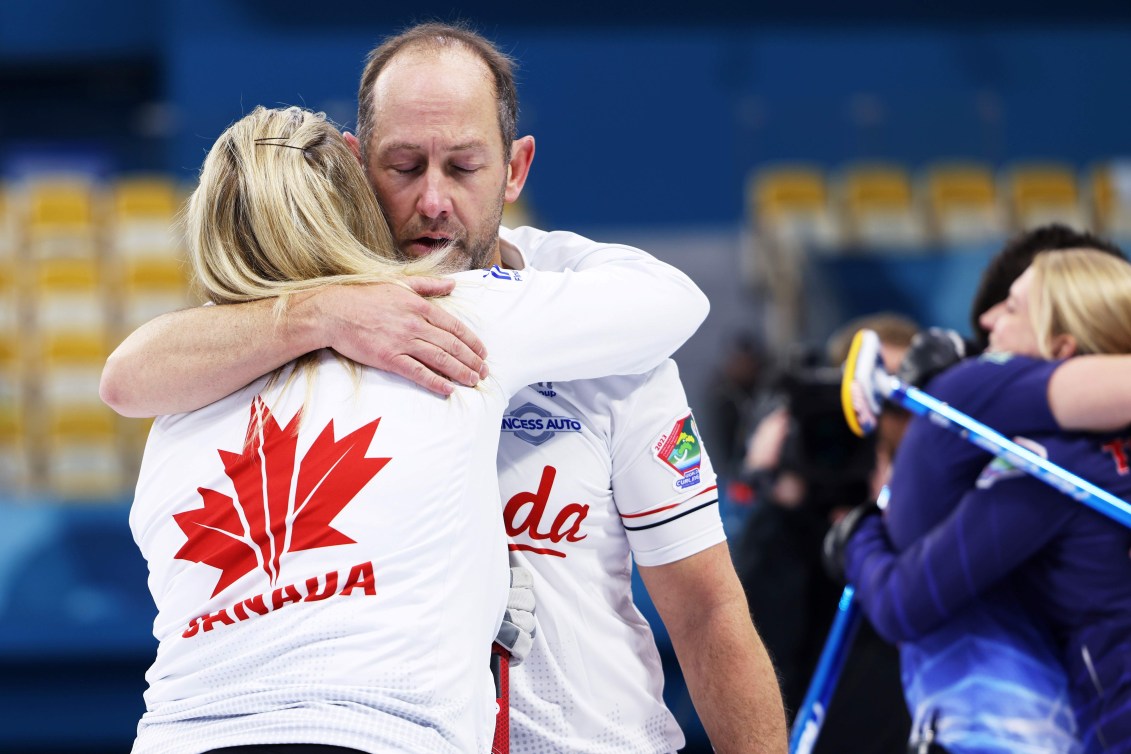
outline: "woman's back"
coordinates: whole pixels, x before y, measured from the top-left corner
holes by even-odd
[[[495,436],[506,398],[497,391],[461,391],[455,399],[439,398],[383,373],[364,369],[358,390],[349,371],[329,352],[320,353],[309,395],[303,377],[260,397],[265,379],[198,412],[157,419],[143,463],[130,525],[151,569],[151,585],[160,612],[154,627],[162,649],[148,675],[147,714],[140,728],[139,745],[160,739],[167,728],[175,741],[186,741],[185,720],[198,720],[210,748],[241,743],[256,730],[298,725],[327,743],[365,729],[368,733],[339,744],[364,749],[376,742],[418,742],[419,751],[477,748],[475,735],[489,733],[491,708],[469,709],[470,700],[492,700],[487,653],[505,607],[506,549],[494,472]],[[255,712],[254,729],[243,723]]]

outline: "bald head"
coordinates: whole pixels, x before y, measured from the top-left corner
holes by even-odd
[[[486,91],[495,109],[500,137],[505,151],[509,157],[511,143],[517,138],[517,118],[518,110],[513,61],[487,39],[465,27],[446,24],[430,23],[415,26],[400,34],[390,38],[370,53],[359,87],[359,103],[357,131],[363,159],[367,159],[377,118],[375,109],[376,83],[393,61],[402,58],[443,58],[461,52],[479,62],[490,86]]]

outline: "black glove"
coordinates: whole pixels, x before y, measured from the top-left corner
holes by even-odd
[[[965,358],[970,349],[963,338],[956,331],[939,328],[931,328],[915,335],[899,367],[897,377],[906,385],[922,389],[935,376]]]
[[[848,542],[856,532],[863,521],[870,516],[880,514],[880,507],[873,501],[859,506],[853,509],[829,529],[823,541],[822,558],[826,573],[835,581],[842,584],[846,582],[845,569],[845,550]]]

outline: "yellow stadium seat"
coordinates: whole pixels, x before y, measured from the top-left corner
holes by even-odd
[[[949,244],[978,242],[998,239],[1005,235],[1005,226],[998,201],[993,172],[988,165],[966,162],[944,162],[930,166],[924,171],[923,180],[928,216],[933,233],[941,242]]]
[[[42,334],[39,341],[39,352],[38,371],[45,394],[53,399],[64,400],[76,399],[98,403],[97,386],[101,369],[108,355],[108,342],[104,332],[92,332],[56,331]],[[54,379],[59,381],[58,390],[52,393]]]
[[[902,166],[880,163],[864,163],[848,166],[841,172],[840,195],[850,243],[863,248],[896,248],[913,251],[923,247],[926,241],[925,227],[908,172]]]
[[[0,370],[18,367],[21,349],[20,345],[24,335],[19,331],[14,329],[6,329],[0,332]]]
[[[45,435],[55,438],[93,438],[97,440],[108,438],[112,439],[116,436],[117,428],[116,415],[107,407],[99,402],[90,402],[83,405],[74,405],[65,407],[53,406],[46,406],[43,413]]]
[[[1089,173],[1088,180],[1091,196],[1091,206],[1096,230],[1107,236],[1125,241],[1131,239],[1131,161],[1112,161],[1093,166]]]
[[[175,216],[179,208],[180,197],[177,183],[171,178],[159,175],[138,175],[119,178],[112,186],[112,211],[115,220],[120,222],[124,219],[155,219],[164,220]]]
[[[176,259],[149,257],[122,261],[119,266],[121,296],[118,300],[119,328],[123,336],[160,314],[184,308],[190,305],[190,276],[187,262]]]
[[[24,402],[23,370],[21,360],[20,337],[18,333],[2,333],[0,337],[0,424],[4,427],[12,427],[16,417],[20,416]]]
[[[127,293],[158,289],[163,290],[176,289],[185,290],[189,287],[190,276],[187,262],[174,258],[145,258],[131,261],[122,265],[122,285]]]
[[[836,216],[831,210],[828,189],[824,174],[819,168],[805,165],[783,165],[761,169],[753,175],[748,184],[748,199],[756,230],[771,241],[778,243],[809,245],[820,248],[836,246],[840,241],[840,231]]]
[[[30,192],[30,202],[29,223],[34,226],[57,227],[86,227],[93,224],[95,215],[93,193],[90,185],[82,181],[60,181],[47,181],[33,185]]]
[[[1005,173],[1006,198],[1014,223],[1020,231],[1053,222],[1059,222],[1081,230],[1089,224],[1082,210],[1075,172],[1069,165],[1057,163],[1020,163],[1009,168]]]
[[[182,187],[170,178],[159,176],[133,176],[117,180],[112,189],[112,215],[107,236],[109,256],[107,270],[109,281],[121,294],[114,298],[116,331],[124,335],[155,316],[186,306],[188,302],[188,270],[183,239],[176,217],[183,199]]]
[[[22,256],[23,236],[11,190],[5,186],[0,186],[0,264],[12,264]]]
[[[109,244],[113,256],[124,261],[154,259],[172,261],[181,259],[183,245],[176,218],[181,200],[179,185],[170,178],[155,176],[135,176],[119,179],[114,185],[112,191]]]
[[[59,178],[34,181],[26,188],[26,225],[28,258],[33,259],[71,258],[94,259],[98,256],[96,189],[88,180]]]
[[[19,332],[10,331],[0,333],[0,425],[7,428],[18,425],[15,418],[21,416],[25,403],[24,371],[21,348],[22,338]],[[4,430],[0,430],[0,434],[4,434]]]
[[[20,271],[13,262],[0,262],[0,337],[21,331],[24,327],[22,303],[23,297],[21,282],[18,276]]]
[[[44,333],[40,352],[47,368],[65,368],[78,364],[82,365],[99,362],[107,358],[107,342],[100,332],[94,331],[85,332],[60,330],[60,331]]]
[[[38,291],[49,291],[59,289],[70,291],[96,289],[101,286],[101,272],[99,264],[94,259],[48,259],[32,263],[30,267],[34,272],[35,284]]]
[[[97,367],[85,372],[50,369],[44,374],[40,405],[36,407],[36,436],[29,439],[33,446],[38,448],[47,491],[60,497],[105,498],[120,494],[126,482],[118,431],[118,417],[98,400],[97,385],[101,365],[91,365]]]
[[[143,324],[163,314],[187,308],[193,304],[185,289],[169,289],[165,290],[153,289],[134,293],[120,303],[121,313],[119,324],[119,333],[123,338]]]
[[[110,293],[104,287],[104,271],[95,259],[48,259],[31,263],[29,272],[34,285],[28,291],[33,331],[38,335],[44,337],[57,333],[106,333],[109,317],[107,300]]]

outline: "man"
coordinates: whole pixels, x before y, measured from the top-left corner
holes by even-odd
[[[648,374],[629,378],[532,386],[514,398],[504,420],[499,463],[504,515],[513,552],[534,574],[540,624],[533,650],[512,676],[512,747],[516,752],[561,751],[672,752],[684,745],[683,736],[661,700],[662,678],[658,654],[646,623],[630,602],[630,551],[667,627],[704,726],[719,752],[785,752],[785,724],[776,677],[752,622],[721,531],[711,471],[672,362]],[[356,148],[403,254],[416,256],[452,244],[476,266],[580,268],[638,250],[588,241],[572,234],[499,229],[502,207],[520,195],[534,155],[534,137],[516,138],[517,103],[510,61],[482,37],[461,28],[429,23],[392,38],[372,53],[362,80]],[[137,331],[111,356],[103,376],[102,397],[119,412],[134,416],[185,411],[217,399],[301,353],[328,346],[359,362],[394,372],[439,392],[451,391],[443,375],[469,385],[485,374],[482,345],[451,318],[409,292],[380,286],[325,289],[295,303],[290,324],[277,328],[267,306],[211,307],[165,315]],[[415,287],[421,294],[445,294],[446,283],[434,281]]]

